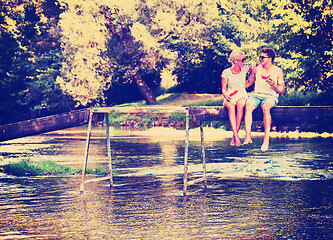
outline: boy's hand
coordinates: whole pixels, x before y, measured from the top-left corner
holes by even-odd
[[[266,81],[270,86],[274,87],[275,82],[274,82],[272,78],[267,79]]]

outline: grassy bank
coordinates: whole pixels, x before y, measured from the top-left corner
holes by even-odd
[[[33,162],[28,159],[23,159],[18,162],[6,164],[0,167],[0,171],[10,175],[17,176],[34,176],[57,175],[65,175],[78,174],[82,172],[82,169],[73,169],[69,167],[65,166],[49,160],[37,162]],[[108,174],[108,170],[104,169],[100,167],[93,169],[87,169],[87,174],[91,174],[104,176]]]

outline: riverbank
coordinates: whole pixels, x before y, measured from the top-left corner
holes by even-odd
[[[178,113],[166,113],[162,114],[158,113],[149,113],[121,114],[113,113],[110,117],[111,126],[135,129],[145,129],[155,127],[171,127],[177,129],[185,129],[185,115]],[[223,96],[220,94],[199,94],[173,93],[171,94],[165,94],[157,97],[157,104],[153,106],[169,106],[176,107],[199,106],[223,106]],[[146,106],[145,101],[139,101],[141,102],[128,103],[115,106],[118,107],[139,107]],[[192,128],[198,127],[198,123],[191,121],[189,126]],[[102,125],[103,119],[97,119],[96,117],[95,121]],[[216,126],[217,128],[220,126]]]

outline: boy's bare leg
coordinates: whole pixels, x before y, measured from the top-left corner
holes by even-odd
[[[270,133],[272,119],[271,117],[270,110],[272,107],[270,104],[266,103],[265,102],[262,106],[263,113],[264,131],[264,140],[262,145],[261,148],[262,151],[267,151],[269,147],[269,143]]]

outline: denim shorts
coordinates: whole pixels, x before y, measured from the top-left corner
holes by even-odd
[[[275,96],[263,95],[258,95],[254,94],[247,99],[247,103],[249,103],[253,104],[256,108],[260,106],[261,107],[264,103],[268,103],[269,104],[273,107],[275,107],[276,106],[278,102],[278,98],[274,97]]]

